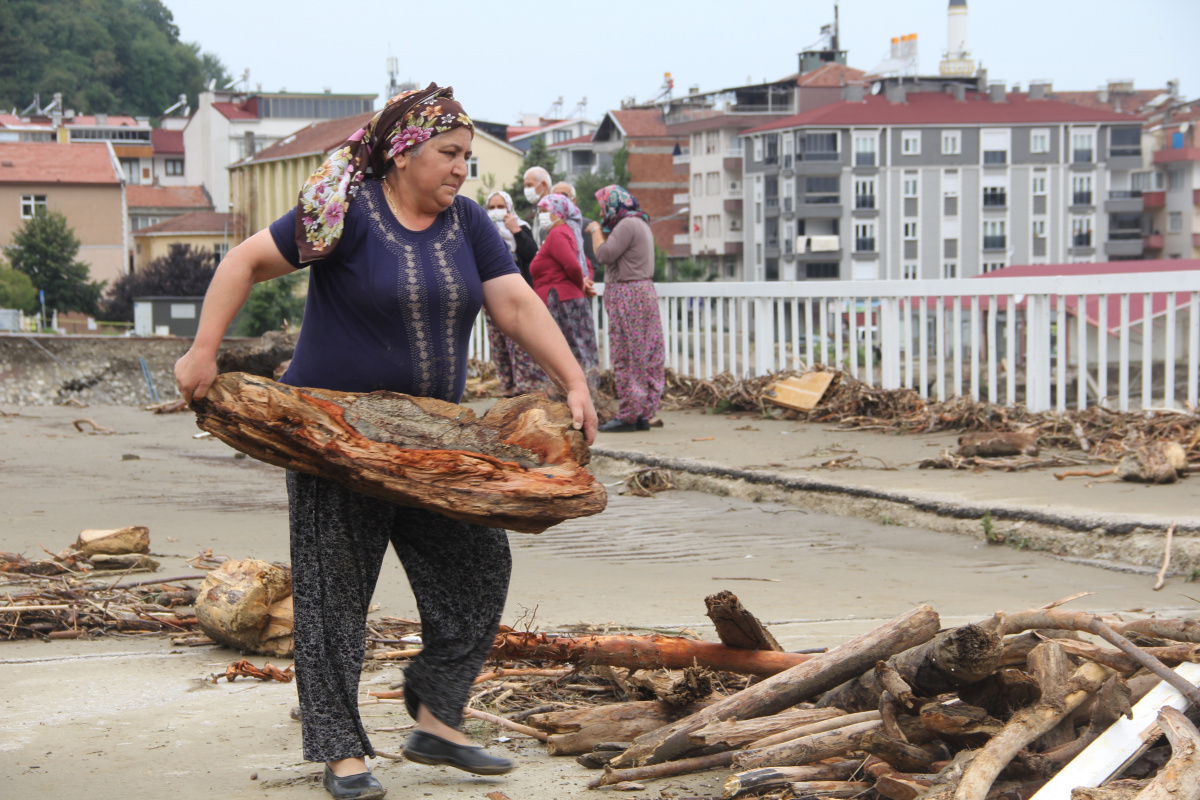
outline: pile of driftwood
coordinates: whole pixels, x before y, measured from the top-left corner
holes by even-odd
[[[496,684],[478,691],[471,704],[504,712],[525,696],[524,708],[504,716],[470,708],[467,714],[539,738],[553,755],[577,755],[579,763],[604,771],[589,787],[641,788],[638,781],[717,769],[726,771],[724,798],[753,794],[777,798],[881,796],[894,800],[1067,799],[1074,788],[1080,798],[1161,797],[1183,786],[1192,798],[1200,789],[1200,734],[1181,712],[1199,699],[1200,625],[1191,620],[1123,620],[1050,608],[1007,614],[942,631],[935,610],[922,605],[825,653],[785,653],[731,594],[707,598],[721,644],[660,636],[558,636],[505,630],[491,653],[501,663],[476,682]],[[372,692],[368,703],[400,702],[401,690]],[[410,658],[419,648],[391,651],[379,647],[375,658]],[[590,700],[567,708],[570,691]],[[1081,633],[1106,641],[1111,647],[1083,640]],[[1086,788],[1117,780],[1116,788]]]

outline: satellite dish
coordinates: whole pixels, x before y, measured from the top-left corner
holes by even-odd
[[[883,87],[882,82],[877,81],[872,83],[870,90],[871,95],[877,95],[881,92]]]

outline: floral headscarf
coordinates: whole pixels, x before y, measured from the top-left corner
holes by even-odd
[[[639,217],[649,223],[649,214],[641,210],[637,200],[624,188],[614,184],[602,188],[594,194],[601,208],[601,227],[604,233],[610,233],[619,221],[627,217]]]
[[[514,235],[508,228],[503,221],[495,222],[496,227],[502,238],[505,242],[510,252],[515,254],[516,244]],[[507,213],[515,215],[514,205],[511,196],[505,191],[501,190],[497,190],[490,193],[486,198],[484,204],[485,210],[493,197],[500,196],[505,202]],[[518,217],[519,224],[528,228],[529,224]]]
[[[577,206],[565,195],[552,193],[541,199],[538,204],[538,208],[556,215],[563,219],[573,232],[577,248],[577,256],[585,279],[589,275],[588,264],[584,251],[582,235],[582,216]]]
[[[426,89],[406,91],[390,99],[366,126],[353,134],[309,177],[298,197],[295,236],[301,264],[330,256],[337,247],[343,232],[345,215],[366,174],[382,179],[389,159],[437,135],[463,126],[474,130],[473,123],[453,96],[453,89],[431,83]]]

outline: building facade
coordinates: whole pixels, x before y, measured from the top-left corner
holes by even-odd
[[[142,245],[137,236],[138,232],[188,213],[201,211],[210,212],[214,211],[212,201],[201,186],[156,186],[138,185],[126,187],[126,203],[132,249],[129,255],[130,268],[135,269],[148,260],[142,252]]]
[[[1141,255],[1106,246],[1111,232],[1141,225],[1142,198],[1133,194],[1144,167],[1140,118],[1050,99],[1035,86],[1029,93],[1009,93],[998,83],[978,92],[965,83],[923,84],[921,92],[894,81],[867,95],[861,86],[849,85],[846,99],[743,132],[746,245],[748,280],[967,278],[1015,264],[1075,263]]]
[[[1142,196],[1148,219],[1144,243],[1147,258],[1190,259],[1200,257],[1200,139],[1195,132],[1200,120],[1200,100],[1173,104],[1154,116],[1147,128],[1147,140],[1152,170],[1140,182],[1144,189]]]
[[[236,226],[233,214],[208,211],[195,211],[173,217],[155,225],[143,228],[133,234],[137,256],[136,269],[142,269],[158,258],[167,256],[174,245],[187,245],[194,251],[206,251],[214,253],[219,262],[235,244]]]

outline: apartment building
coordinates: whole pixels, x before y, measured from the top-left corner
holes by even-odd
[[[1032,85],[1028,93],[1007,92],[1002,84],[987,86],[984,73],[976,81],[916,82],[888,81],[847,87],[844,100],[743,132],[746,270],[748,280],[966,278],[1014,264],[1076,263],[1140,257],[1140,238],[1111,240],[1110,233],[1126,234],[1140,227],[1144,199],[1136,192],[1143,173],[1142,119],[1108,110],[1049,99],[1042,85]]]
[[[1154,116],[1146,127],[1153,171],[1139,176],[1139,187],[1146,212],[1145,238],[1138,242],[1144,245],[1146,258],[1186,259],[1200,258],[1200,139],[1195,132],[1200,120],[1200,99],[1189,102],[1176,103]]]
[[[686,97],[671,100],[665,118],[668,133],[683,139],[688,145],[672,158],[676,173],[687,177],[686,186],[674,195],[674,209],[688,220],[688,229],[674,237],[670,253],[676,257],[690,258],[707,267],[709,276],[724,280],[747,280],[743,250],[744,228],[743,154],[740,133],[751,128],[782,120],[804,111],[842,100],[842,86],[849,81],[861,80],[863,73],[831,58],[844,57],[844,53],[808,51],[800,54],[802,72],[774,82],[728,88],[706,93],[693,89]]]
[[[232,201],[228,167],[315,122],[348,117],[373,111],[376,94],[293,93],[251,93],[222,90],[208,90],[200,94],[198,105],[183,130],[184,151],[188,154],[183,166],[186,185],[204,185],[219,213],[230,209]]]

